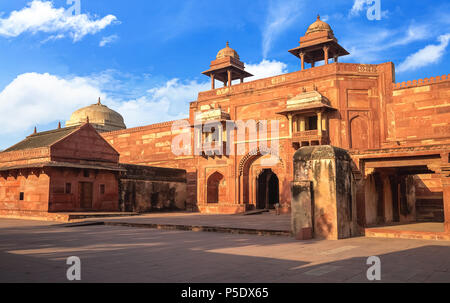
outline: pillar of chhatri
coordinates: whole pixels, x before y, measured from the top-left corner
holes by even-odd
[[[319,15],[316,21],[308,27],[306,34],[300,38],[300,46],[299,46],[288,51],[301,60],[301,70],[305,70],[305,63],[310,63],[313,68],[316,62],[324,60],[325,65],[329,63],[329,58],[333,58],[336,63],[339,57],[350,54],[340,45],[335,37],[330,25],[320,19]]]
[[[230,87],[233,80],[240,80],[240,83],[243,83],[244,78],[253,76],[253,75],[245,71],[244,63],[240,61],[240,58],[237,52],[233,49],[229,47],[229,43],[227,41],[226,47],[218,52],[216,59],[211,62],[210,69],[202,73],[211,78],[211,89],[215,89],[215,80],[223,82],[224,86]]]

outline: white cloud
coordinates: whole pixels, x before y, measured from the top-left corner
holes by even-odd
[[[64,77],[49,74],[27,73],[18,76],[0,92],[0,112],[3,116],[0,120],[0,148],[7,147],[2,145],[11,144],[18,141],[31,132],[34,126],[48,125],[52,123],[56,126],[57,121],[65,122],[76,109],[95,103],[100,95],[103,104],[121,113],[128,127],[132,127],[189,117],[189,102],[196,100],[199,92],[210,90],[210,82],[197,80],[185,81],[177,79],[171,79],[160,85],[144,91],[136,90],[138,96],[130,97],[130,79],[137,76],[125,74],[112,70],[108,70],[101,73],[83,77],[70,76]],[[264,60],[257,64],[247,64],[245,69],[256,75],[248,80],[253,80],[272,76],[287,72],[287,64],[277,61]]]
[[[56,35],[52,35],[40,42],[42,43],[40,44],[44,44],[48,42],[53,41],[59,40],[64,38],[66,36],[63,34],[60,34]]]
[[[121,102],[117,100],[113,102],[112,107],[122,114],[128,127],[147,125],[153,123],[174,120],[188,117],[189,109],[189,102],[196,100],[199,92],[209,90],[210,86],[209,82],[187,81],[183,82],[178,79],[171,79],[162,85],[148,90],[146,95],[135,99]]]
[[[329,21],[330,17],[329,15],[322,15],[321,18],[322,21],[327,22]]]
[[[66,34],[70,36],[74,42],[77,42],[87,35],[91,34],[95,34],[118,20],[114,15],[107,15],[101,19],[95,20],[86,14],[70,15],[66,12],[64,8],[54,8],[51,1],[34,0],[24,8],[18,11],[14,11],[6,18],[0,19],[0,36],[9,37],[16,37],[24,33],[30,33],[34,34],[41,32],[55,35],[57,37],[62,34]]]
[[[246,71],[247,71],[255,76],[248,78],[247,82],[248,81],[279,75],[287,72],[287,65],[282,62],[274,60],[269,60],[264,59],[260,63],[256,64],[246,64]]]
[[[293,23],[300,15],[300,1],[296,0],[278,0],[270,2],[268,9],[268,14],[263,29],[263,43],[262,41],[263,58],[267,58],[267,56],[274,42],[279,35],[285,30],[290,27]]]
[[[119,37],[116,35],[113,35],[109,36],[103,37],[99,44],[100,47],[103,47],[107,45],[108,44],[109,44],[113,43],[117,41]]]
[[[429,25],[422,24],[420,25],[412,24],[407,29],[393,30],[380,28],[358,31],[349,35],[351,38],[344,41],[342,45],[348,45],[353,46],[349,49],[350,55],[345,58],[350,59],[350,58],[362,63],[367,63],[378,62],[386,59],[386,55],[385,51],[412,43],[430,38]]]
[[[438,62],[443,56],[448,45],[450,41],[450,33],[438,37],[439,44],[428,45],[415,53],[407,57],[403,62],[399,64],[397,71],[402,72],[413,70]]]
[[[2,119],[0,119],[0,134],[12,134],[16,132],[22,133],[33,126],[39,124],[46,124],[53,121],[64,121],[76,109],[95,102],[96,98],[101,95],[100,90],[89,83],[88,79],[80,77],[76,77],[65,79],[49,74],[29,73],[20,75],[0,92],[0,113],[2,113]]]

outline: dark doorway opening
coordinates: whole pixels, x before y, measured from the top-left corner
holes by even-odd
[[[275,204],[279,203],[279,180],[276,174],[270,169],[264,169],[258,177],[257,180],[257,202],[256,209],[267,209],[274,208]]]

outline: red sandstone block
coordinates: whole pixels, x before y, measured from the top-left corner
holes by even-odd
[[[312,228],[310,227],[306,227],[308,228],[303,228],[299,231],[297,235],[295,235],[295,239],[300,240],[309,240],[313,238],[312,232]]]

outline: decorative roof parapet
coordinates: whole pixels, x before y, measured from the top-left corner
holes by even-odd
[[[450,73],[449,75],[445,75],[441,76],[427,78],[415,80],[398,83],[393,83],[393,88],[395,89],[399,89],[419,86],[426,85],[448,81],[450,80]]]
[[[277,76],[270,77],[251,81],[246,83],[236,84],[231,87],[215,88],[217,89],[199,92],[197,102],[211,98],[238,93],[256,90],[263,89],[286,83],[307,80],[309,80],[329,74],[361,74],[359,73],[377,75],[378,71],[377,65],[348,63],[334,63],[326,65],[318,66],[313,69],[306,69],[302,71],[297,71]]]
[[[177,121],[181,121],[188,120],[188,118],[184,118],[186,119],[182,119],[169,121],[142,126],[125,129],[112,131],[108,132],[105,132],[101,134],[103,137],[107,137],[113,135],[128,134],[155,129],[160,128],[167,128],[172,127],[173,124]]]

